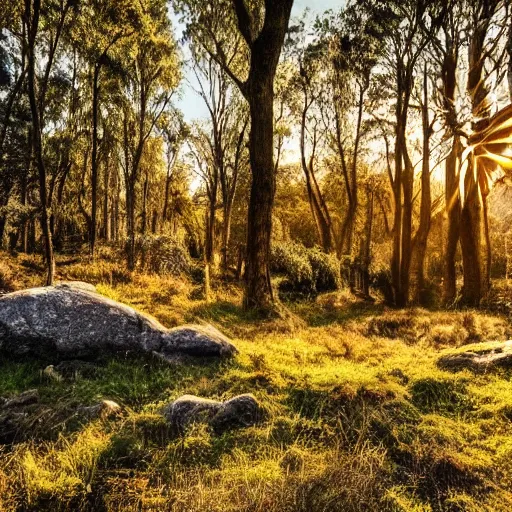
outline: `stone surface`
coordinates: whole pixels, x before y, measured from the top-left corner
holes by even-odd
[[[508,341],[503,343],[499,346],[492,349],[486,349],[470,351],[454,354],[450,354],[443,356],[438,360],[437,364],[440,368],[454,372],[468,369],[477,373],[484,373],[498,369],[512,369],[512,341]]]
[[[224,335],[211,326],[187,325],[168,330],[154,319],[122,304],[96,293],[82,284],[67,283],[49,287],[34,288],[11,293],[0,297],[0,351],[18,356],[31,355],[65,359],[87,359],[108,352],[142,351],[154,354],[166,360],[171,361],[182,355],[206,357],[224,357],[236,353],[236,349]]]
[[[105,419],[110,417],[121,413],[122,409],[120,405],[113,401],[109,400],[103,400],[96,404],[89,406],[83,406],[77,409],[77,414],[87,420],[94,420],[100,418]]]
[[[39,394],[37,390],[29,390],[11,398],[6,398],[0,397],[0,444],[5,444],[13,442],[17,437],[21,436],[30,428],[31,418],[34,414],[38,412],[40,408],[39,401]]]
[[[210,423],[212,419],[219,409],[223,402],[198,397],[191,395],[184,395],[173,402],[164,408],[163,413],[164,417],[168,420],[174,430],[182,433],[189,424],[196,422],[203,422]]]
[[[163,413],[175,431],[182,433],[192,423],[201,422],[209,424],[214,431],[219,434],[230,429],[246,427],[258,423],[263,417],[263,410],[252,394],[243,394],[224,402],[207,399],[191,395],[184,395],[164,408]]]

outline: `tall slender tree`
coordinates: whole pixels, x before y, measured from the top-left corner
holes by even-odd
[[[249,5],[245,0],[223,0],[210,4],[193,0],[180,0],[178,4],[186,14],[189,34],[199,44],[216,60],[239,88],[249,105],[251,124],[249,147],[252,181],[248,215],[246,281],[244,304],[246,308],[266,311],[273,310],[274,299],[270,280],[269,265],[273,207],[275,192],[273,125],[274,79],[289,22],[293,0],[263,0]],[[240,61],[245,57],[248,65],[244,66]]]

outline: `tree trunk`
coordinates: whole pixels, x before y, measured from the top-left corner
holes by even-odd
[[[422,160],[421,189],[420,216],[419,226],[414,239],[412,246],[411,279],[412,289],[412,298],[414,302],[422,305],[426,305],[424,291],[425,287],[424,266],[428,236],[430,231],[431,219],[431,207],[432,209],[430,178],[430,139],[431,131],[428,108],[428,81],[427,68],[425,64],[423,86],[424,94],[422,108],[423,141]]]
[[[128,178],[126,185],[126,215],[127,241],[127,257],[128,269],[132,272],[135,268],[135,230],[136,232],[135,223],[135,185]]]
[[[110,224],[111,226],[110,230],[111,232],[112,238],[115,242],[119,242],[119,208],[120,196],[120,184],[119,173],[117,169],[116,169],[113,175],[114,181],[113,189],[114,193],[113,198],[113,202],[111,210]]]
[[[351,166],[351,178],[350,182],[351,190],[351,200],[349,207],[347,226],[347,239],[346,254],[351,256],[353,251],[353,245],[355,224],[358,206],[358,194],[357,171],[359,152],[359,148],[361,136],[361,130],[364,102],[364,95],[367,87],[360,85],[359,89],[358,108],[358,112],[356,124],[356,131],[355,135]]]
[[[397,125],[397,130],[395,148],[395,175],[393,184],[394,210],[393,235],[392,257],[390,265],[393,291],[395,304],[399,307],[401,300],[401,280],[400,276],[401,266],[401,250],[402,228],[402,157],[401,152],[402,146],[399,128]]]
[[[274,307],[274,299],[271,286],[269,266],[273,206],[275,193],[275,177],[273,157],[273,104],[274,98],[273,83],[281,51],[288,26],[293,0],[265,1],[265,18],[260,32],[257,36],[254,31],[257,24],[248,11],[244,0],[233,0],[239,30],[251,50],[250,67],[247,82],[237,82],[249,104],[251,120],[251,129],[249,141],[249,150],[252,179],[248,212],[246,280],[244,308],[270,312]]]
[[[49,221],[48,208],[48,203],[46,179],[46,170],[43,156],[42,139],[40,117],[41,113],[38,107],[38,102],[36,98],[35,84],[36,80],[35,71],[35,52],[36,38],[39,24],[40,4],[40,0],[25,0],[25,13],[28,30],[27,60],[28,66],[28,94],[32,118],[33,132],[33,149],[38,171],[40,203],[41,207],[41,225],[43,236],[45,261],[47,266],[47,273],[46,284],[49,286],[53,285],[55,272],[55,265],[52,240]]]
[[[483,213],[482,193],[479,182],[479,175],[485,171],[480,168],[482,164],[476,158],[470,157],[464,183],[464,202],[461,217],[461,244],[463,259],[464,281],[462,300],[466,305],[478,306],[483,296],[488,290],[490,286],[486,269],[487,265],[483,243]],[[479,17],[475,22],[469,44],[469,70],[467,84],[467,88],[472,100],[472,114],[473,118],[472,129],[476,131],[483,129],[489,123],[490,107],[488,100],[488,92],[485,84],[484,75],[485,56],[484,45],[489,25],[489,19]]]
[[[306,87],[303,88],[304,96],[304,105],[302,110],[300,140],[301,164],[305,177],[308,198],[312,215],[316,228],[321,247],[327,253],[331,252],[332,248],[332,227],[329,214],[314,175],[314,155],[316,148],[316,136],[313,145],[312,152],[308,165],[306,157],[305,139],[307,112],[310,105],[308,98]],[[322,209],[322,202],[324,207]]]
[[[97,203],[98,181],[98,159],[97,155],[98,151],[98,115],[99,93],[99,82],[100,64],[97,62],[94,68],[93,85],[93,94],[92,117],[93,122],[92,133],[92,145],[91,168],[91,220],[89,237],[90,251],[91,258],[94,258],[95,252],[97,225]]]
[[[248,213],[246,270],[245,274],[246,286],[244,304],[247,309],[270,310],[274,300],[269,275],[269,266],[272,223],[272,211],[275,193],[275,181],[273,157],[273,77],[258,76],[251,84],[250,109],[251,115],[251,129],[249,143],[250,161],[252,173],[252,180]]]
[[[375,194],[374,190],[368,187],[367,194],[366,217],[364,231],[364,238],[361,243],[360,260],[360,289],[365,296],[369,297],[370,294],[369,289],[370,282],[369,273],[369,269],[371,261],[371,240],[373,227],[374,207],[374,198]]]
[[[222,264],[224,273],[227,273],[229,266],[229,244],[231,228],[232,208],[232,202],[228,200],[224,204],[223,215],[222,238]]]
[[[410,272],[412,245],[412,228],[414,171],[413,166],[408,153],[405,136],[405,130],[404,128],[402,143],[402,155],[404,159],[403,182],[402,180],[403,194],[403,213],[402,228],[401,251],[400,288],[398,296],[397,306],[402,307],[407,306],[409,298]]]
[[[483,280],[482,271],[483,267],[482,250],[482,206],[479,188],[477,183],[475,182],[473,168],[474,162],[470,160],[464,183],[465,196],[461,214],[460,233],[464,273],[464,283],[462,293],[462,301],[466,306],[478,307],[482,297],[482,284]]]
[[[459,171],[458,166],[461,153],[461,144],[459,136],[455,136],[453,142],[451,151],[446,160],[445,167],[445,197],[448,226],[447,233],[447,239],[445,251],[445,263],[444,304],[452,304],[456,297],[456,269],[455,260],[460,234],[460,227],[461,205],[459,191]]]
[[[211,298],[211,275],[213,270],[214,258],[215,219],[217,189],[215,183],[210,193],[208,207],[206,212],[205,247],[205,251],[204,255],[205,261],[205,300],[208,302]]]
[[[205,261],[211,270],[214,263],[215,245],[215,226],[216,214],[217,192],[217,183],[213,182],[211,187],[209,195],[208,207],[206,213],[205,248]]]
[[[105,165],[104,176],[104,185],[103,208],[103,218],[102,222],[103,226],[102,234],[105,241],[109,242],[111,238],[111,227],[109,219],[109,207],[110,179],[111,169],[108,163]]]

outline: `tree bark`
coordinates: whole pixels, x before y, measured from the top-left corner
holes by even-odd
[[[482,298],[487,292],[490,286],[486,269],[487,265],[483,243],[483,210],[482,193],[479,182],[480,174],[486,172],[481,167],[482,163],[470,156],[468,167],[464,182],[464,201],[461,217],[461,244],[463,259],[464,284],[462,292],[462,302],[471,306],[478,306]],[[490,21],[479,16],[475,19],[469,45],[469,68],[467,88],[471,96],[473,121],[472,128],[475,132],[482,129],[489,123],[490,110],[484,78],[484,45]],[[485,16],[485,10],[483,10],[481,16]]]
[[[420,221],[419,226],[413,241],[412,248],[411,276],[412,292],[412,300],[421,305],[427,305],[424,292],[425,288],[424,266],[428,237],[430,231],[432,202],[431,197],[430,174],[430,143],[431,129],[428,108],[428,82],[427,67],[425,63],[423,82],[422,126],[423,130],[422,164],[421,183]]]
[[[265,18],[259,35],[255,36],[253,32],[254,23],[248,14],[244,0],[233,0],[240,31],[251,51],[250,68],[247,82],[242,85],[242,92],[249,103],[251,120],[249,148],[252,179],[248,212],[246,280],[244,303],[245,308],[266,311],[273,310],[274,299],[270,279],[269,265],[272,222],[272,214],[275,192],[275,177],[273,155],[273,105],[274,97],[273,84],[276,70],[289,21],[293,0],[265,0]]]
[[[39,190],[41,209],[41,226],[43,235],[45,260],[47,267],[47,273],[46,284],[49,286],[53,285],[55,270],[53,247],[48,212],[48,203],[46,179],[46,170],[43,155],[41,127],[40,118],[41,114],[36,95],[35,54],[36,39],[39,26],[40,4],[40,0],[25,0],[25,15],[27,27],[28,94],[32,118],[33,132],[33,149],[38,171],[39,185]]]
[[[459,165],[461,153],[461,144],[459,135],[455,135],[450,153],[446,159],[445,168],[445,198],[447,219],[448,223],[447,232],[447,238],[445,252],[445,260],[444,303],[451,304],[455,300],[457,291],[456,286],[456,270],[455,259],[460,236],[460,228],[461,206],[459,191]]]
[[[322,199],[320,189],[317,184],[314,172],[314,158],[316,147],[316,135],[314,139],[308,166],[306,155],[305,139],[307,112],[311,104],[308,100],[307,88],[303,85],[304,101],[304,105],[302,110],[301,121],[300,142],[301,164],[305,177],[307,193],[311,211],[316,228],[321,247],[327,253],[331,252],[332,248],[332,223],[327,208],[322,208],[321,202],[325,203]]]
[[[97,62],[94,67],[93,82],[92,117],[93,124],[92,129],[92,144],[91,167],[91,220],[89,238],[90,254],[93,259],[95,255],[96,236],[97,230],[97,204],[98,182],[98,115],[99,93],[99,76],[101,65]]]
[[[482,258],[482,206],[479,189],[478,185],[474,178],[473,161],[470,161],[464,182],[464,203],[461,214],[460,235],[463,262],[464,276],[464,283],[462,293],[462,301],[466,306],[478,307],[482,297],[483,271]]]
[[[275,179],[273,159],[273,77],[261,75],[252,79],[250,98],[251,128],[249,145],[252,180],[248,213],[247,244],[246,270],[245,274],[246,286],[244,304],[247,309],[270,310],[274,301],[269,276],[269,263],[272,223],[272,212],[275,193]]]

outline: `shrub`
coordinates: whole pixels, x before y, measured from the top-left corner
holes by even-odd
[[[286,278],[285,288],[289,288],[291,291],[308,294],[316,292],[313,269],[307,254],[305,247],[294,243],[279,243],[272,246],[271,261],[271,270],[275,272],[284,274]]]
[[[318,248],[307,248],[300,244],[279,242],[273,245],[271,256],[271,271],[286,275],[286,280],[281,283],[281,290],[308,295],[320,292],[336,290],[340,287],[341,280],[339,263],[335,256],[324,253]]]
[[[316,247],[311,249],[307,249],[307,255],[312,268],[312,270],[317,292],[332,291],[339,289],[341,285],[340,265],[338,260],[334,255],[325,253]]]
[[[135,243],[135,258],[142,270],[160,275],[179,275],[189,271],[191,264],[189,255],[187,249],[182,243],[175,239],[167,236],[141,235],[136,238]]]

